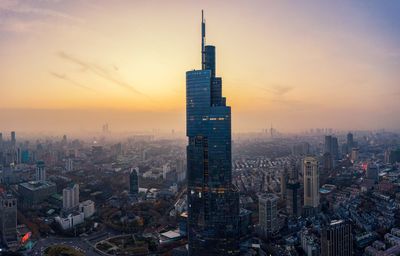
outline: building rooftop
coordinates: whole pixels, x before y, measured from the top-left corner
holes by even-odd
[[[26,188],[26,189],[30,190],[35,191],[50,187],[55,186],[56,186],[56,184],[52,182],[48,181],[29,181],[31,182],[20,183],[19,185]]]
[[[259,198],[259,199],[266,200],[278,200],[279,198],[278,196],[272,193],[264,193],[260,195]]]
[[[87,206],[93,204],[95,203],[91,200],[87,200],[80,203],[80,204],[84,206]]]

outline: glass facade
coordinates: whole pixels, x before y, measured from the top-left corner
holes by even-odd
[[[215,46],[205,46],[204,56],[205,64],[204,69],[186,72],[186,110],[188,143],[187,150],[188,204],[188,223],[189,255],[237,255],[239,251],[238,239],[239,235],[239,195],[236,189],[232,184],[231,160],[231,108],[225,104],[225,100],[222,96],[222,79],[215,76]],[[201,28],[205,28],[204,23]]]
[[[138,170],[134,168],[132,168],[129,174],[130,193],[132,195],[138,195],[139,191],[138,178]]]

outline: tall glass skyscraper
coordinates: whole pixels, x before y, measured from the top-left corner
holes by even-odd
[[[205,24],[202,12],[202,69],[186,72],[186,110],[188,143],[187,150],[188,196],[188,225],[189,255],[239,255],[239,230],[238,226],[239,210],[239,195],[237,190],[232,184],[231,155],[231,109],[226,104],[226,100],[222,95],[222,78],[216,77],[215,66],[215,46],[205,45]]]

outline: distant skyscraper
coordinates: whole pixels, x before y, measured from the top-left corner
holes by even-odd
[[[169,163],[165,163],[167,164],[164,164],[162,168],[163,174],[163,178],[164,180],[167,179],[168,174],[171,172],[171,167]]]
[[[137,168],[133,168],[130,170],[129,177],[129,183],[130,187],[129,187],[131,196],[132,195],[138,195],[139,191],[139,187],[138,180],[139,169]]]
[[[325,153],[324,153],[322,158],[323,160],[323,169],[325,173],[328,173],[332,171],[333,169],[333,159],[331,155],[331,153],[327,152]]]
[[[337,137],[332,137],[332,145],[331,152],[333,159],[334,160],[338,160],[339,158],[339,148],[338,141]]]
[[[12,195],[8,194],[4,194],[0,196],[0,230],[3,242],[9,247],[13,247],[18,245],[17,236],[17,200]]]
[[[306,208],[310,208],[316,211],[319,207],[319,177],[318,162],[316,158],[314,157],[306,157],[303,161],[303,166],[304,188],[304,207]]]
[[[258,199],[259,201],[259,224],[261,229],[265,235],[270,235],[278,231],[278,216],[277,203],[279,199],[275,194],[270,193],[267,193],[260,195]]]
[[[289,172],[289,179],[295,180],[298,181],[299,175],[299,167],[297,163],[293,163],[290,167]]]
[[[334,221],[330,223],[330,225],[322,229],[321,242],[321,255],[326,256],[349,256],[353,255],[353,248],[352,229],[351,224],[341,220],[339,221]]]
[[[400,148],[396,148],[398,149],[387,149],[385,152],[385,158],[384,156],[385,163],[389,164],[393,164],[397,162],[400,162]]]
[[[176,169],[178,182],[181,182],[185,180],[186,178],[186,160],[184,159],[177,159],[176,162]]]
[[[45,163],[42,161],[38,161],[36,164],[36,180],[39,181],[45,181],[46,179],[46,174]]]
[[[16,145],[16,135],[15,131],[12,131],[11,134],[11,143],[12,147],[15,147]]]
[[[67,143],[67,135],[63,135],[63,137],[61,143],[64,147]]]
[[[359,155],[359,149],[357,148],[353,148],[351,152],[351,159],[353,163],[357,161],[358,161]]]
[[[378,183],[379,179],[379,170],[377,165],[372,163],[369,163],[367,167],[366,173],[366,177],[367,179],[371,179]]]
[[[339,156],[339,149],[337,137],[334,137],[330,135],[326,135],[325,138],[324,153],[330,153],[331,156],[333,160],[337,160]]]
[[[65,162],[65,170],[66,172],[70,172],[74,170],[74,164],[73,159],[69,158],[67,158]]]
[[[325,153],[331,153],[332,145],[332,136],[330,135],[326,135],[325,137],[324,152]]]
[[[3,136],[1,132],[0,134],[0,151],[2,149],[3,143]]]
[[[63,209],[66,210],[72,209],[78,206],[79,204],[79,185],[77,184],[75,184],[71,186],[63,189]]]
[[[109,126],[107,122],[106,125],[105,123],[102,127],[102,131],[104,135],[105,134],[106,135],[110,133]]]
[[[300,184],[297,180],[293,179],[289,179],[289,180],[286,187],[286,210],[289,215],[292,216],[296,217],[301,215],[301,207],[300,188]]]
[[[289,178],[288,173],[288,169],[285,167],[282,171],[280,179],[281,185],[281,198],[284,200],[286,200],[286,196],[288,195],[286,195],[287,183]]]
[[[202,19],[202,69],[186,72],[186,108],[188,144],[187,148],[188,212],[188,229],[189,255],[239,255],[239,229],[238,225],[239,219],[239,195],[237,189],[232,185],[231,154],[231,110],[222,96],[222,79],[215,76],[215,46],[205,45],[205,26],[204,19]]]
[[[354,147],[354,143],[353,134],[349,132],[347,135],[347,144],[348,150],[350,150]]]

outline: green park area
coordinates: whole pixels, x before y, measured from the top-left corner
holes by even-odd
[[[69,246],[61,245],[54,245],[54,246],[47,247],[44,253],[45,256],[84,256],[84,253],[80,252],[80,251],[73,248]]]

